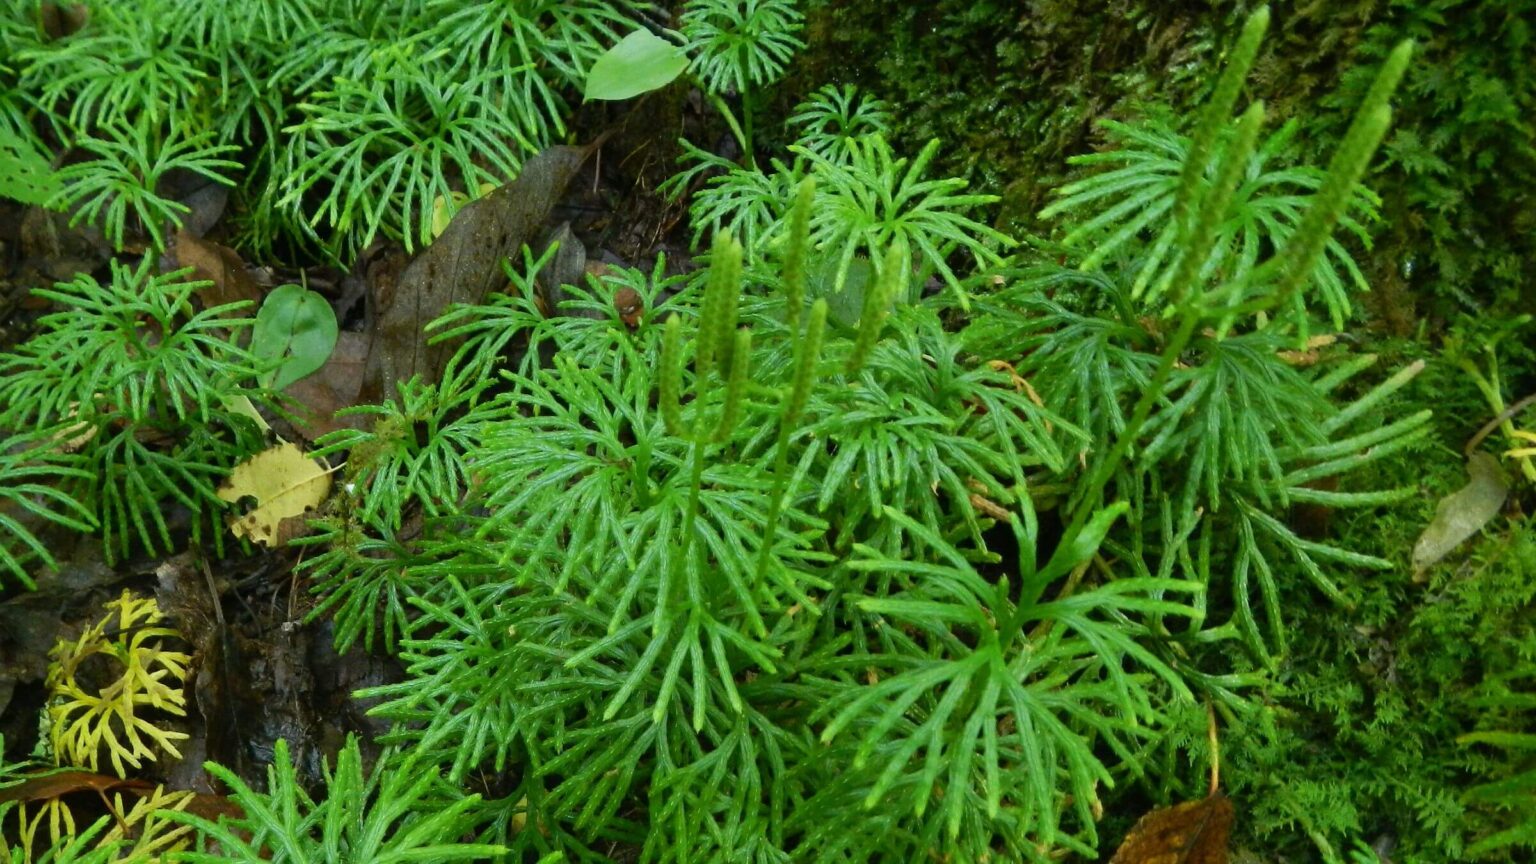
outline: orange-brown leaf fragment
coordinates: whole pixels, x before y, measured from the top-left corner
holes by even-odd
[[[1231,801],[1219,791],[1200,801],[1186,802],[1147,813],[1133,827],[1111,860],[1110,864],[1228,864],[1228,840],[1234,814]]]
[[[0,803],[16,801],[29,802],[54,799],[65,795],[88,790],[103,793],[124,789],[139,790],[152,788],[152,784],[142,780],[131,779],[126,780],[115,777],[82,770],[45,771],[28,776],[24,781],[0,790]]]

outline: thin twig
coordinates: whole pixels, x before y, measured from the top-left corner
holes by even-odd
[[[1486,423],[1469,440],[1464,449],[1464,456],[1469,458],[1477,447],[1499,425],[1512,418],[1527,407],[1536,403],[1536,393],[1532,393],[1508,407]]]

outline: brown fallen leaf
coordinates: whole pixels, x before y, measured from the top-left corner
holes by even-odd
[[[645,314],[646,310],[643,298],[632,287],[624,286],[614,293],[614,305],[620,318],[627,328],[633,330],[640,324]]]
[[[202,292],[205,304],[210,307],[243,301],[259,304],[264,292],[247,271],[243,262],[235,251],[218,243],[198,238],[184,229],[177,232],[172,239],[167,253],[174,261],[176,267],[193,267],[199,278],[211,280],[214,284]],[[247,307],[238,314],[244,316],[254,316],[254,307]]]
[[[62,770],[43,773],[31,776],[19,783],[0,789],[0,803],[11,802],[29,802],[54,799],[65,795],[86,791],[92,791],[103,795],[108,792],[123,790],[143,790],[152,789],[154,784],[135,779],[126,780],[117,777],[80,770]]]
[[[44,33],[52,40],[59,40],[80,30],[89,22],[89,7],[84,3],[60,3],[53,0],[46,0],[38,5],[38,18]]]
[[[285,395],[298,403],[294,424],[297,431],[311,441],[326,433],[342,428],[365,428],[374,422],[374,416],[354,414],[336,417],[337,411],[357,404],[360,385],[369,352],[370,339],[367,334],[345,331],[338,334],[338,341],[326,363],[315,373],[297,381],[284,390]]]
[[[1111,859],[1110,864],[1228,864],[1228,839],[1234,815],[1232,804],[1219,790],[1202,800],[1183,803],[1151,811],[1138,820]]]
[[[222,816],[236,821],[245,817],[245,812],[239,804],[224,795],[194,792],[183,811],[210,821],[216,821]]]
[[[551,210],[583,162],[596,145],[586,147],[552,146],[525,163],[517,179],[470,203],[457,212],[443,234],[408,264],[395,282],[381,281],[372,292],[372,340],[359,394],[360,401],[374,403],[394,398],[398,384],[416,375],[435,383],[456,346],[453,342],[430,345],[423,327],[456,304],[477,304],[506,281],[500,262],[505,258],[516,260],[523,245],[535,241]]]

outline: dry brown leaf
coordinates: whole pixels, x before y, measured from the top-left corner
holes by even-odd
[[[616,291],[614,297],[614,306],[626,327],[632,330],[636,328],[642,321],[646,311],[644,300],[634,289],[628,286],[623,286]]]
[[[455,304],[477,304],[506,281],[501,262],[506,257],[518,262],[522,245],[533,242],[553,207],[593,147],[552,146],[524,164],[517,179],[464,206],[455,215],[441,236],[411,261],[393,284],[386,280],[372,287],[373,332],[359,398],[369,404],[393,399],[398,384],[417,375],[435,382],[458,343],[452,341],[429,345],[423,328]]]
[[[89,21],[89,7],[84,3],[61,3],[54,0],[46,0],[38,5],[39,21],[45,34],[52,40],[62,39],[84,28]]]
[[[1155,810],[1143,816],[1132,828],[1111,860],[1109,864],[1228,864],[1228,839],[1234,814],[1230,800],[1218,790],[1204,799]]]
[[[193,267],[198,277],[211,280],[213,285],[203,291],[206,305],[212,307],[240,301],[249,301],[253,304],[260,304],[264,292],[247,271],[243,262],[233,250],[214,242],[198,238],[184,229],[173,236],[168,253],[179,267]],[[242,315],[255,315],[251,306],[238,313]]]
[[[237,535],[267,546],[282,545],[294,536],[294,520],[300,518],[321,504],[329,493],[331,469],[312,459],[297,444],[285,443],[257,454],[236,467],[228,480],[217,492],[219,499],[234,503],[246,498],[253,498],[256,504],[248,513],[230,521],[231,530]]]
[[[294,426],[298,431],[312,441],[324,434],[343,428],[366,428],[374,422],[374,416],[362,414],[336,416],[337,411],[357,404],[359,390],[369,351],[370,337],[363,333],[342,331],[330,357],[318,371],[288,386],[283,393],[299,404]]]
[[[137,779],[125,780],[117,777],[79,770],[49,771],[50,772],[32,776],[15,785],[0,789],[0,802],[29,802],[54,799],[65,795],[83,791],[102,793],[126,789],[152,789],[153,784]]]

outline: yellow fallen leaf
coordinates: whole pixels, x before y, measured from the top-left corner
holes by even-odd
[[[496,189],[501,184],[482,182],[477,188],[476,194],[472,197],[462,192],[453,191],[449,200],[440,195],[433,198],[431,236],[435,240],[445,231],[454,214],[468,202],[483,197]]]
[[[284,443],[257,454],[236,467],[217,494],[220,499],[233,503],[247,498],[254,499],[255,505],[249,512],[230,521],[230,528],[236,535],[267,546],[285,544],[289,538],[280,529],[284,520],[300,517],[322,504],[330,490],[332,469],[310,457],[296,444]]]
[[[467,202],[467,197],[461,192],[454,191],[449,200],[440,195],[433,198],[431,235],[434,240],[445,231],[455,212]]]

